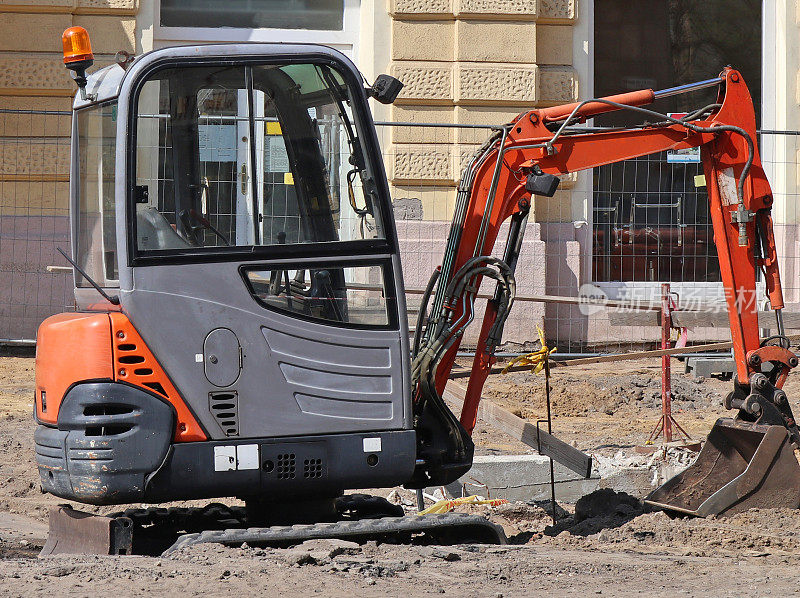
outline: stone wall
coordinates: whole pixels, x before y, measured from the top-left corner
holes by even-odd
[[[72,283],[70,274],[46,272],[49,265],[66,265],[55,247],[69,248],[68,201],[70,116],[54,113],[70,110],[75,87],[68,71],[63,67],[61,36],[65,29],[74,25],[83,26],[89,31],[95,56],[95,69],[110,64],[118,50],[133,52],[135,45],[135,17],[138,7],[138,0],[0,0],[0,278],[0,339],[32,339],[42,319],[72,306]]]
[[[445,123],[455,127],[396,127],[382,135],[394,200],[416,201],[423,207],[409,215],[397,210],[398,217],[418,222],[398,221],[398,226],[406,286],[424,287],[432,270],[440,263],[454,204],[455,190],[464,163],[492,133],[488,129],[462,128],[458,125],[495,125],[505,123],[524,110],[575,101],[579,97],[578,80],[572,64],[573,26],[577,18],[575,0],[388,0],[391,18],[391,73],[406,84],[390,114],[394,122]],[[519,294],[577,294],[582,260],[581,247],[573,236],[571,192],[564,190],[545,204],[535,204],[521,254],[517,273]],[[519,343],[537,339],[536,325],[545,323],[545,304],[526,302],[516,304],[503,339]],[[554,315],[548,334],[585,335],[585,329],[568,311]],[[465,336],[466,343],[476,340],[482,307],[478,319]],[[495,255],[502,255],[505,228],[499,235]],[[567,190],[575,181],[569,177],[561,186]],[[572,236],[565,240],[563,228]],[[488,283],[483,292],[492,292]]]
[[[384,12],[372,25],[371,40],[391,39],[388,67],[371,66],[397,75],[407,86],[387,116],[388,120],[481,125],[504,123],[522,110],[571,101],[578,97],[577,78],[572,66],[572,25],[577,19],[575,0],[364,0],[361,12]],[[55,248],[69,246],[68,222],[69,116],[56,114],[0,112],[0,275],[7,279],[0,292],[0,338],[32,338],[41,319],[72,304],[69,274],[47,272],[48,265],[64,265]],[[141,0],[0,0],[0,111],[69,111],[75,87],[61,60],[61,34],[68,26],[81,25],[91,33],[96,68],[112,63],[115,51],[146,51],[151,42],[136,22]],[[394,127],[381,132],[394,199],[411,199],[415,209],[403,209],[399,228],[407,287],[422,287],[440,258],[454,202],[455,186],[463,163],[487,137],[488,130]],[[576,280],[582,254],[556,234],[558,220],[570,220],[569,192],[562,192],[547,205],[534,205],[536,226],[531,225],[523,248],[519,278],[520,294],[554,292],[563,280]],[[545,308],[542,304],[519,304],[507,329],[507,339],[521,341],[536,338],[535,324],[544,322]],[[502,254],[501,240],[494,253]]]
[[[578,97],[577,78],[572,67],[572,25],[576,17],[574,0],[389,0],[391,18],[391,73],[406,84],[392,110],[392,121],[435,122],[457,125],[494,124],[504,123],[523,110],[573,101]],[[446,130],[431,128],[395,130],[392,137],[391,183],[402,191],[406,186],[454,185],[458,179],[462,160],[473,152],[487,136],[486,130]]]

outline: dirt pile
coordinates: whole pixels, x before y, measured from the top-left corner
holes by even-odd
[[[661,408],[661,379],[657,372],[640,374],[580,376],[555,370],[551,386],[551,411],[558,416],[589,417],[593,414],[620,415],[642,408],[657,409]],[[543,376],[530,373],[514,373],[491,380],[484,396],[505,405],[514,405],[512,409],[518,416],[533,420],[543,417],[546,412],[546,401]],[[714,409],[721,409],[724,392],[720,390],[725,383],[715,380],[696,381],[685,376],[672,376],[672,398],[675,409],[687,411]]]
[[[710,518],[672,517],[661,511],[652,511],[631,495],[609,489],[600,489],[579,500],[573,512],[559,508],[557,524],[552,524],[549,502],[536,505],[515,503],[494,507],[482,507],[484,516],[503,527],[512,544],[543,545],[568,548],[674,554],[699,557],[720,556],[751,557],[800,555],[800,510],[784,509],[755,509],[729,517]]]
[[[623,492],[617,492],[608,488],[601,488],[579,499],[572,511],[556,503],[556,524],[552,518],[552,507],[550,501],[541,501],[534,504],[515,502],[497,506],[481,505],[460,505],[456,511],[481,515],[502,526],[511,544],[520,544],[537,541],[545,536],[554,537],[564,533],[574,536],[586,537],[606,529],[620,527],[646,511],[639,499]]]
[[[725,518],[671,518],[662,512],[646,513],[615,529],[605,530],[589,540],[594,544],[615,545],[626,548],[675,551],[694,556],[729,555],[764,556],[771,554],[783,555],[800,553],[800,511],[787,509],[757,509]]]
[[[575,416],[582,417],[591,412],[613,412],[620,400],[611,392],[600,388],[591,381],[570,380],[551,385],[551,408],[553,413],[562,416]],[[496,381],[483,393],[485,398],[494,400],[508,408],[519,417],[534,421],[546,415],[546,399],[543,379],[532,374],[525,374],[525,380],[510,384],[503,378]]]
[[[552,523],[552,511],[551,502],[543,501],[536,504],[517,502],[505,504],[494,507],[487,505],[459,505],[453,511],[478,515],[485,517],[494,523],[502,527],[511,544],[524,544],[528,542],[535,536],[540,536],[545,528]],[[556,508],[556,515],[558,519],[569,517],[570,513],[557,503]]]
[[[49,495],[43,495],[40,490],[39,472],[35,466],[32,429],[33,423],[30,414],[13,413],[0,416],[0,479],[1,490],[0,495],[0,511],[23,514],[43,521],[46,517],[49,507],[58,504],[58,499]]]

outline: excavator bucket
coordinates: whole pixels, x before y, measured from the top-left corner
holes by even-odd
[[[722,417],[715,423],[695,463],[647,496],[645,503],[663,510],[703,517],[714,515],[728,516],[752,508],[800,508],[800,468],[787,430],[784,426],[755,424]]]

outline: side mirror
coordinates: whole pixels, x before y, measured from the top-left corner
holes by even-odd
[[[558,187],[560,180],[557,176],[543,172],[540,167],[534,166],[533,171],[527,176],[525,184],[525,189],[533,195],[549,197],[553,197]]]
[[[375,98],[379,102],[383,104],[392,104],[396,99],[403,87],[403,83],[397,79],[387,74],[381,74],[376,79],[372,87],[367,89],[368,96]]]

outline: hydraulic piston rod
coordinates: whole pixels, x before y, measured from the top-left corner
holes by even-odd
[[[668,97],[719,85],[724,80],[723,76],[656,91],[649,89],[624,93],[606,97],[601,99],[631,106],[641,106],[649,104],[658,99]],[[575,103],[543,109],[538,111],[542,118],[547,122],[561,121],[571,116],[579,116],[585,118],[611,111],[617,110],[619,108],[610,108],[605,102],[588,101],[580,103]],[[573,114],[577,107],[577,113]]]
[[[669,97],[719,85],[724,79],[724,77],[717,77],[711,79],[690,83],[683,85],[655,91],[653,94],[655,99],[659,99]]]

